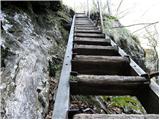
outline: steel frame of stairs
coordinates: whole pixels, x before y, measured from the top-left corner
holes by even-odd
[[[85,95],[133,95],[137,97],[149,115],[150,114],[159,114],[159,95],[158,86],[152,81],[150,81],[149,76],[119,47],[117,45],[114,41],[110,39],[106,39],[104,34],[98,29],[88,17],[81,13],[80,14],[76,14],[73,18],[72,24],[70,32],[66,51],[65,55],[62,69],[55,101],[54,105],[54,109],[52,118],[57,119],[59,118],[64,119],[68,118],[69,111],[72,112],[69,108],[70,102],[70,95],[78,95],[76,94]],[[96,78],[103,75],[105,79],[103,85],[99,80],[97,86],[85,81],[92,81],[92,79],[86,77],[85,74],[90,75]],[[86,79],[79,79],[76,81],[70,81],[70,76],[72,75],[78,76],[81,75]],[[127,76],[130,76],[131,79],[135,79],[139,82],[131,82],[127,80]],[[117,75],[125,77],[122,80],[114,76]],[[121,82],[119,81],[127,83],[128,84],[118,84]],[[113,76],[116,81],[112,81]],[[144,80],[140,82],[139,78]],[[108,79],[112,82],[107,82]]]

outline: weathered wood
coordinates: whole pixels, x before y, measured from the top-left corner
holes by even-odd
[[[72,61],[72,71],[76,71],[80,74],[98,74],[96,75],[101,74],[99,75],[106,74],[115,74],[120,75],[124,74],[125,75],[129,74],[128,72],[129,70],[127,69],[129,64],[127,59],[125,57],[111,56],[89,56],[81,55],[77,55],[77,57],[76,55]]]
[[[101,33],[101,31],[100,30],[96,30],[92,29],[94,30],[75,30],[76,34],[77,33],[79,32],[80,33]]]
[[[87,22],[85,21],[92,23],[89,19],[76,19],[75,22]]]
[[[75,14],[75,17],[78,18],[88,18],[85,14],[81,13],[83,14],[79,13],[81,14],[77,13],[79,14]]]
[[[77,82],[82,85],[95,86],[95,87],[98,86],[105,86],[105,87],[109,85],[117,85],[115,84],[120,85],[125,84],[130,85],[130,84],[134,85],[141,84],[149,84],[148,80],[146,78],[138,76],[125,76],[109,75],[78,75],[77,78]]]
[[[54,109],[52,117],[53,119],[57,119],[59,118],[64,119],[68,117],[68,112],[67,114],[69,107],[69,99],[70,95],[69,90],[70,89],[69,86],[69,80],[71,69],[72,50],[73,39],[74,27],[75,17],[74,15],[71,28],[69,37],[66,51],[65,55],[62,69],[60,78],[57,92],[56,97],[55,103],[54,105]]]
[[[111,45],[109,40],[108,39],[98,38],[87,38],[75,37],[74,41],[73,42],[77,44],[88,45],[100,45],[107,46]]]
[[[136,95],[143,89],[149,85],[146,84],[142,84],[144,83],[140,84],[139,83],[137,84],[122,84],[120,85],[116,84],[110,85],[112,84],[105,86],[92,86],[85,84],[79,84],[79,82],[75,81],[70,81],[70,93],[73,95],[113,95],[111,96],[116,95],[116,96],[123,95],[131,95],[135,96]]]
[[[87,21],[90,20],[86,17],[81,17],[83,18],[77,17],[76,20],[77,21],[83,20]]]
[[[73,119],[159,119],[159,115],[157,114],[78,114],[74,115]]]
[[[74,36],[79,37],[84,37],[97,38],[105,38],[105,34],[101,34],[91,33],[75,33]]]
[[[76,20],[75,23],[75,25],[80,24],[93,25],[91,22],[92,21],[86,20]]]
[[[73,52],[78,54],[81,55],[100,55],[111,56],[115,56],[119,55],[117,51],[114,47],[110,46],[106,46],[96,45],[76,45],[78,44],[74,45]]]
[[[111,75],[113,76],[107,75],[78,75],[75,79],[74,81],[70,81],[71,91],[72,94],[76,94],[91,95],[128,95],[126,94],[134,95],[138,94],[139,91],[144,88],[148,86],[149,84],[149,83],[144,77],[136,76],[121,76]]]
[[[86,26],[76,26],[75,29],[78,30],[76,29],[81,30],[94,30],[92,29],[97,30],[100,28],[93,26],[88,26],[90,27]]]
[[[74,59],[74,60],[88,62],[95,62],[95,64],[101,62],[105,63],[109,63],[118,64],[116,63],[120,64],[127,63],[128,65],[128,59],[125,58],[127,57],[115,56],[93,56],[81,55],[77,55]]]
[[[88,22],[76,22],[75,25],[78,26],[94,26],[94,25]]]
[[[76,23],[75,27],[96,27],[92,24],[83,24],[77,25]]]

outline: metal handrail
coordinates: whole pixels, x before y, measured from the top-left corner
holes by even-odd
[[[98,8],[100,16],[100,21],[102,34],[104,31],[103,19],[101,6],[101,1],[99,0],[97,0]]]
[[[54,119],[64,119],[68,117],[69,104],[70,90],[69,84],[69,80],[71,69],[72,50],[73,41],[74,33],[75,19],[75,15],[74,15],[71,28],[70,31],[67,47],[65,55],[62,69],[60,78],[57,92],[56,97],[55,103],[54,105],[54,109],[52,117]]]

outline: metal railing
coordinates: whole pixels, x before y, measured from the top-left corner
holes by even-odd
[[[71,70],[71,66],[72,52],[74,32],[75,20],[75,14],[72,21],[72,25],[71,27],[69,36],[68,41],[67,47],[65,55],[62,69],[60,78],[58,86],[58,89],[56,95],[56,99],[54,105],[54,109],[52,117],[54,119],[64,119],[68,117],[68,115],[70,95],[69,79]]]

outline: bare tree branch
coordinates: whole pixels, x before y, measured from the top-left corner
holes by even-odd
[[[128,25],[124,26],[112,27],[113,28],[117,28],[130,27],[140,25],[147,25],[145,24],[151,25],[159,23],[158,20],[157,22],[149,23],[140,23]]]
[[[126,16],[129,12],[128,10],[126,13],[125,13],[120,17],[118,18],[121,19]]]
[[[118,16],[118,12],[123,2],[123,0],[121,0],[117,8],[116,12],[116,16]]]
[[[128,8],[124,10],[120,12],[119,11],[119,15],[120,15],[125,12],[129,10],[131,8]]]
[[[143,29],[155,24],[160,23],[158,22],[154,22],[156,23],[152,23],[141,28],[131,33],[134,34],[136,32],[141,31],[139,30],[143,30]]]

